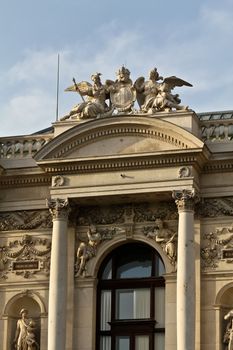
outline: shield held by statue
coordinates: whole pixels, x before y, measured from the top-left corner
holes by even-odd
[[[136,99],[136,91],[133,86],[129,85],[125,85],[127,86],[122,86],[117,89],[118,90],[112,91],[110,93],[110,99],[113,106],[114,107],[120,112],[125,112],[130,111]]]

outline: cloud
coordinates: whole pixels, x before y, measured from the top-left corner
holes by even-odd
[[[220,3],[213,1],[207,1],[199,7],[199,12],[188,22],[179,23],[169,29],[169,21],[163,35],[163,26],[156,23],[154,29],[146,30],[146,25],[141,24],[122,28],[117,20],[107,21],[99,28],[83,38],[59,50],[52,47],[39,50],[26,50],[15,64],[0,75],[0,114],[2,116],[1,135],[28,133],[50,126],[55,117],[56,91],[57,53],[60,52],[60,75],[59,116],[66,114],[72,107],[80,101],[80,97],[74,93],[64,93],[64,89],[73,83],[71,78],[75,77],[77,81],[85,80],[90,81],[91,74],[97,71],[102,73],[102,79],[115,79],[115,72],[123,64],[129,67],[133,81],[140,76],[147,76],[147,72],[152,68],[157,66],[159,73],[164,76],[175,75],[191,82],[195,87],[177,89],[184,104],[188,104],[197,111],[232,109],[231,103],[233,92],[233,51],[229,49],[232,45],[232,39],[233,23],[231,19],[231,15],[233,8],[231,1],[224,0]]]

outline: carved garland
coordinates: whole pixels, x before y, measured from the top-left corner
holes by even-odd
[[[47,277],[49,274],[51,245],[51,241],[47,239],[35,238],[29,235],[24,235],[21,240],[10,241],[8,245],[0,247],[0,279],[7,279],[9,274],[12,273],[17,275],[21,275],[25,278],[29,278],[38,273],[44,273]]]
[[[51,217],[48,210],[40,210],[36,211],[21,211],[1,213],[0,216],[0,231],[21,230],[26,230],[42,228],[44,229],[53,227],[52,226],[52,222]]]
[[[202,266],[205,270],[210,268],[214,269],[218,267],[221,260],[227,263],[233,263],[233,227],[224,227],[220,229],[217,229],[213,232],[208,233],[203,236],[203,241],[201,249]]]

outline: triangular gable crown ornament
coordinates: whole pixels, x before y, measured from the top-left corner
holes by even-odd
[[[82,102],[77,105],[71,110],[69,114],[61,119],[89,119],[106,117],[114,115],[131,114],[153,114],[164,111],[168,112],[176,110],[188,110],[188,106],[181,105],[181,100],[178,94],[173,94],[172,91],[175,87],[187,86],[192,88],[191,84],[175,76],[165,77],[160,76],[156,68],[150,69],[148,80],[143,77],[138,77],[134,83],[130,77],[130,70],[123,66],[116,72],[117,77],[115,81],[107,79],[103,85],[101,78],[101,73],[95,73],[91,75],[92,84],[86,81],[82,81],[78,83],[73,79],[74,84],[64,91],[71,91],[76,92],[82,97]],[[134,104],[137,99],[139,110],[134,109]]]

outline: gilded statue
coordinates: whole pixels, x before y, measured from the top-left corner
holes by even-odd
[[[176,110],[188,110],[188,106],[181,105],[181,100],[178,94],[175,94],[171,91],[176,87],[186,86],[191,87],[191,84],[175,76],[163,78],[158,72],[157,68],[150,69],[148,80],[143,77],[139,77],[133,84],[130,74],[130,70],[123,65],[116,71],[116,81],[108,79],[103,84],[101,80],[101,73],[96,73],[91,75],[92,82],[82,81],[78,83],[73,79],[74,84],[64,91],[72,91],[77,93],[82,97],[82,102],[75,106],[68,115],[60,120],[71,119],[88,119],[108,117],[118,115],[139,113],[134,109],[134,104],[137,98],[138,104],[142,113],[151,114],[162,111],[169,112]]]
[[[155,98],[157,96],[159,89],[159,85],[158,81],[164,79],[159,74],[156,67],[155,69],[150,70],[149,74],[149,78],[146,82],[144,77],[140,77],[135,81],[134,86],[137,92],[137,101],[141,110],[144,112],[148,112],[152,109]]]
[[[223,342],[226,346],[226,350],[233,350],[233,309],[229,311],[224,317],[225,320],[228,320],[227,326],[224,335]]]
[[[68,88],[64,91],[74,91],[79,93],[82,98],[83,102],[75,106],[71,111],[69,117],[73,117],[71,116],[77,115],[79,119],[84,119],[100,117],[105,116],[110,111],[110,107],[106,102],[109,98],[109,94],[107,88],[101,81],[101,73],[96,73],[91,75],[91,79],[93,83],[91,85],[89,82],[83,81],[79,83],[76,83],[75,79],[73,79],[74,85]],[[83,96],[88,96],[85,101]]]
[[[28,318],[28,310],[24,308],[20,311],[20,315],[21,317],[22,318],[18,319],[16,329],[15,336],[13,344],[14,345],[14,349],[19,350],[39,350],[39,344],[36,342],[35,335],[36,328],[35,323],[32,319]]]
[[[171,76],[164,79],[160,76],[155,67],[149,74],[149,80],[145,82],[145,77],[140,77],[135,81],[134,86],[137,92],[137,100],[141,111],[145,113],[155,113],[159,111],[165,111],[169,112],[173,110],[188,110],[188,106],[180,105],[181,101],[178,94],[173,94],[172,91],[175,87],[187,86],[191,87],[191,84],[175,76]],[[157,81],[162,80],[161,83]]]

